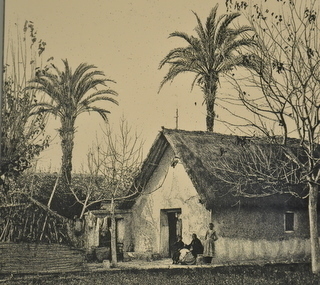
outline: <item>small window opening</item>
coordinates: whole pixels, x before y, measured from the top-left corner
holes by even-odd
[[[292,212],[286,212],[285,215],[285,231],[294,231],[294,213]]]

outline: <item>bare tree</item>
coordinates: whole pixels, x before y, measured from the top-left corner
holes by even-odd
[[[320,261],[317,219],[317,205],[320,176],[319,136],[320,126],[319,112],[320,102],[320,71],[319,66],[320,62],[319,21],[318,17],[319,5],[317,1],[311,0],[301,2],[293,0],[289,1],[265,1],[264,5],[256,4],[252,1],[227,1],[228,6],[242,11],[253,28],[255,33],[253,37],[258,45],[250,48],[254,55],[242,57],[244,61],[249,68],[241,79],[236,75],[230,78],[239,94],[240,99],[246,108],[254,116],[250,118],[237,114],[237,116],[245,120],[247,125],[257,128],[269,139],[271,143],[280,145],[284,155],[301,173],[300,178],[308,188],[308,199],[312,268],[313,273],[320,273]],[[296,136],[299,141],[298,147],[300,155],[292,151],[288,140],[289,136]]]
[[[119,133],[114,133],[108,124],[104,130],[104,138],[93,147],[92,147],[88,154],[88,163],[89,173],[85,183],[82,183],[82,191],[77,191],[75,187],[71,187],[72,192],[79,203],[83,205],[82,211],[80,216],[81,218],[87,208],[99,202],[110,202],[111,228],[111,253],[112,259],[111,263],[114,268],[117,264],[116,224],[115,211],[118,203],[136,195],[137,191],[129,191],[138,172],[142,161],[142,148],[143,144],[139,135],[130,128],[126,120],[123,117],[120,122]]]
[[[305,174],[301,171],[298,165],[288,158],[281,145],[268,143],[265,139],[247,138],[242,140],[241,144],[235,143],[230,150],[225,150],[221,153],[221,157],[213,165],[214,175],[227,186],[228,190],[232,192],[234,196],[238,196],[250,198],[270,196],[276,194],[289,194],[301,198],[306,194],[306,187]],[[291,151],[295,153],[298,157],[302,159],[303,153],[291,142]]]

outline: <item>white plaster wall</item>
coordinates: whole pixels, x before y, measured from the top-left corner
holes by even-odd
[[[213,263],[228,262],[251,261],[267,260],[270,262],[279,262],[288,261],[292,262],[297,261],[306,261],[310,259],[310,243],[308,239],[294,238],[287,240],[277,241],[263,240],[234,239],[225,238],[221,238],[215,243],[216,247],[216,254]]]
[[[195,232],[202,241],[203,241],[207,225],[210,221],[210,213],[199,201],[199,196],[196,191],[182,164],[178,163],[174,168],[170,166],[174,155],[172,149],[167,150],[153,176],[146,187],[143,195],[138,198],[132,210],[133,219],[132,224],[134,239],[134,245],[135,251],[142,252],[148,251],[153,252],[160,253],[160,215],[161,209],[181,208],[182,230],[183,241],[187,243],[191,242],[191,234]]]
[[[213,213],[213,219],[219,239],[215,244],[216,248],[215,262],[234,262],[256,260],[254,261],[262,260],[272,262],[295,261],[305,261],[310,259],[310,245],[308,237],[308,230],[306,226],[308,217],[306,211],[301,211],[295,210],[295,231],[289,233],[284,230],[284,216],[285,210],[276,208],[254,208],[250,209],[230,207],[232,208],[216,209]]]
[[[244,261],[251,261],[256,262],[260,260],[269,262],[286,261],[301,261],[310,259],[310,244],[308,239],[301,237],[293,237],[289,239],[279,240],[236,238],[232,238],[220,235],[223,228],[218,214],[214,212],[211,219],[211,214],[203,205],[199,203],[199,197],[195,189],[182,164],[178,163],[175,168],[170,166],[175,154],[170,148],[163,157],[151,180],[145,188],[144,194],[138,198],[132,209],[132,232],[135,252],[152,252],[161,254],[160,241],[160,215],[161,209],[181,208],[181,212],[183,240],[186,244],[190,242],[192,233],[196,233],[203,242],[208,223],[213,220],[219,238],[216,244],[216,255],[212,262],[225,262],[236,263]],[[236,213],[230,211],[229,215],[233,215],[237,217]],[[226,219],[225,212],[222,219]]]

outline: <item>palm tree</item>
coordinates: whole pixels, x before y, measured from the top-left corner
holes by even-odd
[[[204,27],[197,14],[193,12],[198,23],[195,30],[198,37],[190,36],[182,32],[172,32],[169,37],[178,37],[183,39],[189,44],[185,47],[175,48],[168,53],[160,63],[159,70],[166,64],[170,65],[169,71],[161,82],[159,92],[166,82],[171,81],[179,74],[187,72],[195,73],[192,89],[196,82],[200,87],[204,95],[204,102],[206,105],[206,123],[207,131],[213,131],[215,115],[214,108],[220,73],[221,74],[231,71],[233,67],[243,65],[243,56],[236,52],[241,48],[254,44],[253,39],[241,37],[244,33],[253,29],[247,26],[242,26],[238,28],[230,28],[229,26],[233,20],[240,16],[240,13],[233,13],[227,14],[217,17],[218,4],[211,10]]]
[[[53,73],[47,68],[37,72],[35,78],[29,81],[27,89],[45,93],[50,97],[51,102],[40,102],[34,105],[34,114],[41,113],[50,113],[60,118],[61,126],[59,133],[61,139],[62,157],[61,171],[62,175],[62,182],[65,188],[71,183],[72,159],[72,155],[74,144],[75,122],[76,118],[82,113],[89,112],[97,112],[106,121],[109,111],[101,107],[97,107],[94,103],[98,102],[107,101],[118,104],[117,100],[106,95],[117,95],[117,93],[107,87],[106,83],[115,81],[106,78],[103,72],[96,69],[95,65],[89,65],[85,63],[80,64],[73,73],[69,65],[67,60],[63,60],[64,66],[64,71],[61,71],[53,65]],[[98,86],[103,86],[103,89],[98,90]]]

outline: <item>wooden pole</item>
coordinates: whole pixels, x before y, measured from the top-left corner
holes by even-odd
[[[4,36],[5,16],[5,0],[0,0],[0,38],[1,42],[0,51],[0,68],[1,66],[0,75],[0,143],[2,138],[1,136],[2,130],[2,125],[1,114],[2,106],[3,86],[3,76],[4,56]],[[2,160],[1,155],[1,143],[0,146],[0,165]]]
[[[55,184],[53,188],[52,192],[47,205],[48,209],[50,209],[51,203],[55,192],[57,187],[61,171],[61,169],[56,179]],[[47,212],[46,216],[43,226],[42,231],[40,236],[40,240],[41,242],[44,233],[48,217],[48,213]]]
[[[176,117],[175,115],[176,123],[176,129],[178,129],[178,122],[179,124],[178,120],[179,116],[178,113],[178,109],[176,109]]]
[[[51,203],[55,192],[57,187],[61,172],[61,168],[60,167],[60,172],[59,172],[55,182],[55,184],[50,197],[47,205],[50,210]]]
[[[4,31],[5,11],[5,0],[0,0],[0,38],[1,42],[0,49],[0,68],[1,66],[0,73],[0,168],[2,164],[2,152],[1,148],[2,132],[2,118],[1,120],[2,106],[3,86],[3,76],[4,56]],[[1,235],[0,239],[1,241],[3,237],[6,229],[8,225],[9,219],[6,225],[6,226]]]

